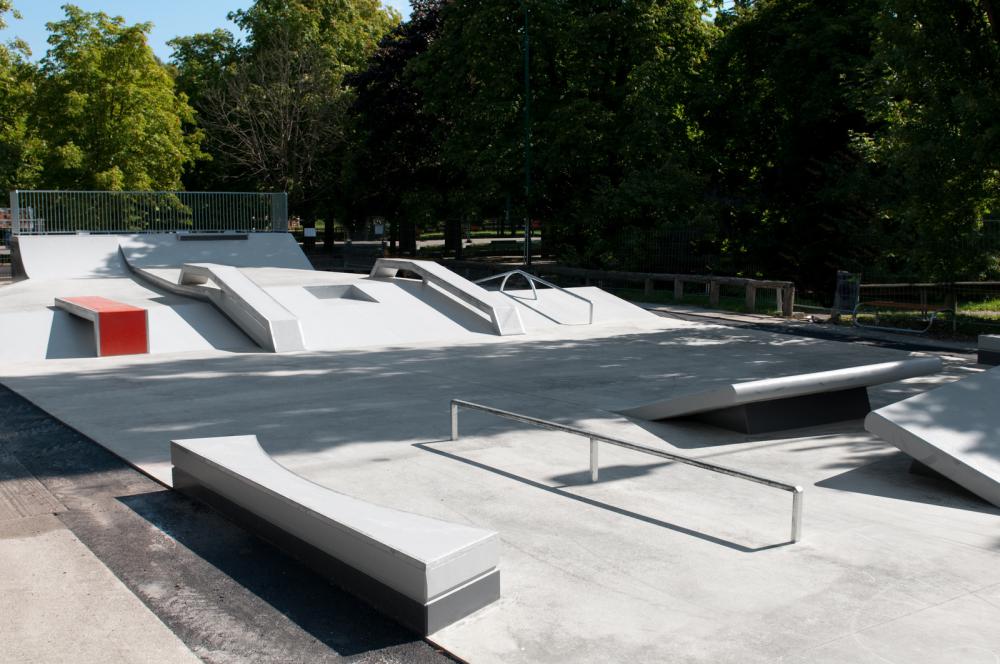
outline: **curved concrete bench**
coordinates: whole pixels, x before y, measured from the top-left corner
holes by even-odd
[[[510,305],[497,302],[489,291],[434,262],[392,258],[379,258],[370,272],[370,277],[392,279],[401,269],[416,274],[426,283],[430,283],[489,317],[497,335],[509,335],[526,334],[518,309]]]
[[[871,410],[866,387],[939,372],[943,365],[938,357],[925,357],[732,384],[666,399],[619,411],[623,415],[640,419],[655,420],[682,417],[692,417],[709,423],[747,433],[757,433],[862,418]]]
[[[1000,392],[1000,367],[948,384],[871,412],[865,419],[865,429],[909,454],[917,463],[916,470],[926,467],[960,485],[1000,508],[1000,414],[997,409],[996,395]]]
[[[499,598],[498,539],[496,532],[448,522],[374,505],[336,492],[306,480],[276,463],[260,446],[255,435],[172,441],[171,450],[174,488],[207,502],[305,562],[340,586],[423,635],[430,634]]]
[[[147,310],[97,296],[79,296],[77,297],[55,298],[55,307],[93,323],[97,356],[140,354],[149,353]]]

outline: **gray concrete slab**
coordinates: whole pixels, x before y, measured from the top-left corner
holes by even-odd
[[[0,521],[0,632],[3,636],[0,661],[8,662],[147,663],[194,664],[201,661],[93,555],[56,517],[52,514]]]
[[[780,439],[746,436],[695,424],[631,422],[609,411],[652,394],[680,393],[715,383],[834,369],[907,357],[896,350],[667,321],[664,328],[562,328],[548,334],[451,345],[426,344],[326,353],[221,356],[215,353],[119,359],[101,365],[85,360],[4,366],[2,381],[154,476],[169,479],[168,442],[171,438],[219,436],[253,430],[278,462],[309,479],[377,504],[495,530],[502,536],[504,585],[502,601],[436,634],[433,639],[459,656],[476,662],[609,661],[772,662],[821,648],[850,662],[855,636],[869,629],[878,647],[908,652],[898,632],[880,627],[1000,584],[999,510],[938,481],[909,474],[906,457],[862,429],[860,420],[784,433]],[[806,486],[805,537],[799,545],[780,546],[786,540],[790,505],[787,494],[612,448],[601,448],[601,482],[589,484],[587,441],[551,432],[536,431],[474,413],[462,415],[462,439],[449,441],[448,401],[456,396],[677,451]],[[873,388],[872,405],[882,406],[977,371],[967,362],[946,357],[946,373]],[[982,610],[979,601],[954,604],[960,612]]]

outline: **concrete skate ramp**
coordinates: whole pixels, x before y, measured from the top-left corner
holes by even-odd
[[[499,598],[499,540],[496,532],[375,505],[332,490],[304,479],[275,462],[261,447],[256,436],[246,435],[172,441],[171,448],[173,487],[197,497],[228,514],[302,560],[349,591],[423,635],[432,633]]]
[[[1000,416],[997,411],[997,395],[1000,391],[1000,367],[947,385],[874,411],[865,420],[865,429],[894,445],[917,461],[1000,508]]]
[[[866,387],[939,372],[943,365],[938,357],[918,358],[730,384],[664,399],[619,411],[622,415],[649,420],[694,416],[720,426],[750,433],[764,432],[863,417],[869,410]]]
[[[286,233],[254,233],[245,235],[227,234],[143,234],[120,236],[121,249],[129,266],[138,270],[149,268],[178,268],[187,263],[212,263],[237,267],[271,267],[312,270],[312,266],[292,236]]]
[[[23,235],[15,238],[12,249],[13,259],[17,265],[18,277],[36,280],[111,278],[129,276],[128,268],[122,259],[119,249],[120,236],[108,235],[57,235],[37,236]]]

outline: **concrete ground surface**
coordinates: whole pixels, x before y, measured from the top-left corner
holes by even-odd
[[[105,450],[7,390],[0,389],[0,570],[0,663],[136,663],[336,662],[429,664],[449,660],[426,643],[198,503],[164,488]]]
[[[430,637],[453,654],[473,662],[593,662],[626,661],[731,662],[996,662],[1000,651],[1000,511],[943,481],[911,475],[906,456],[864,431],[859,420],[763,436],[745,436],[699,424],[630,421],[614,414],[615,409],[722,381],[747,380],[899,359],[899,350],[664,319],[661,329],[577,328],[484,342],[277,355],[212,351],[139,357],[55,360],[2,367],[1,382],[152,476],[167,481],[169,439],[256,433],[267,451],[288,468],[328,487],[382,505],[496,530],[501,538],[501,601]],[[791,498],[783,492],[615,448],[601,447],[601,481],[589,484],[587,441],[466,412],[460,416],[461,440],[448,441],[448,402],[458,397],[595,430],[805,486],[804,541],[788,546]],[[874,408],[978,371],[966,357],[944,354],[946,373],[874,388]]]

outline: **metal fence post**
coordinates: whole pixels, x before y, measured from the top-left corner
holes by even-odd
[[[451,402],[451,440],[455,441],[459,439],[458,422],[458,404]]]
[[[10,193],[11,217],[11,230],[12,236],[20,234],[20,211],[18,190],[15,190]]]
[[[288,215],[287,192],[280,193],[272,194],[271,204],[272,232],[288,232]]]

